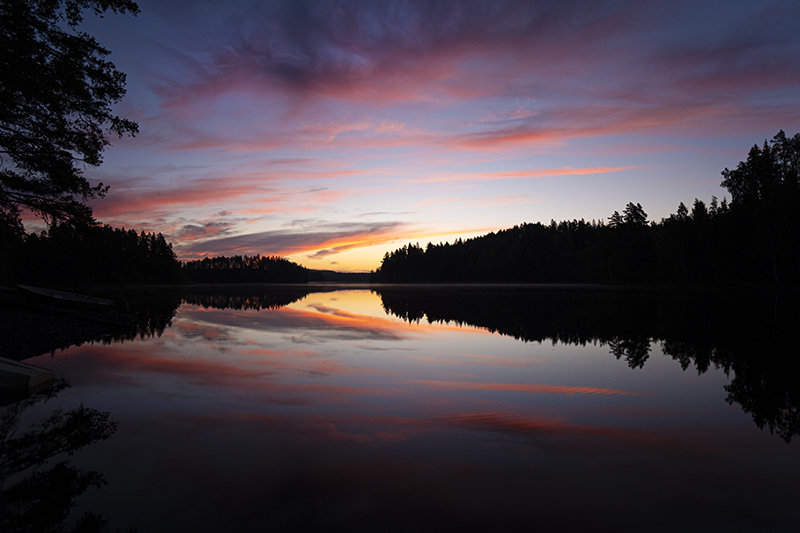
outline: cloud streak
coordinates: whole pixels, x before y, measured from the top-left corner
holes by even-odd
[[[549,177],[581,175],[598,174],[602,174],[627,170],[636,168],[631,166],[618,167],[573,168],[567,167],[559,168],[489,172],[455,173],[449,176],[439,176],[417,180],[423,183],[450,182],[477,181],[482,181],[506,179],[533,179]]]
[[[392,241],[405,234],[413,233],[404,222],[363,223],[359,222],[332,223],[303,224],[297,227],[225,237],[208,239],[200,242],[191,242],[179,245],[176,249],[183,257],[194,257],[220,255],[252,255],[258,253],[262,255],[289,255],[314,251],[313,257],[323,257],[347,250]]]
[[[195,75],[183,83],[174,81],[163,88],[164,109],[178,109],[238,92],[247,95],[269,94],[286,105],[310,107],[316,116],[332,102],[369,103],[380,107],[418,104],[423,107],[466,103],[515,95],[548,100],[531,112],[526,125],[467,135],[461,142],[473,148],[495,143],[535,141],[540,138],[599,135],[673,123],[694,113],[682,107],[687,91],[713,109],[720,93],[735,99],[780,86],[797,86],[800,60],[780,44],[797,44],[786,23],[799,10],[783,6],[780,19],[773,12],[726,4],[729,24],[695,27],[684,24],[675,12],[699,10],[689,3],[668,11],[657,2],[525,2],[512,0],[496,2],[472,2],[467,6],[446,1],[373,2],[268,2],[246,13],[250,20],[225,37],[229,41],[194,66]],[[369,133],[399,131],[409,125],[360,119],[317,130],[310,124],[300,129],[320,142],[330,142],[346,132]],[[570,108],[581,115],[582,126],[560,127]],[[754,35],[752,18],[773,30]],[[300,107],[291,111],[292,122],[304,112]],[[542,118],[550,115],[555,124],[543,127]],[[777,54],[778,60],[762,61],[767,54]],[[696,16],[705,16],[713,7],[706,7]],[[275,140],[261,145],[272,147]]]

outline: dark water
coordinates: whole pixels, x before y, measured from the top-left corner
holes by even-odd
[[[153,310],[142,316],[139,332],[28,361],[52,369],[70,384],[48,401],[11,414],[21,431],[59,409],[85,408],[72,422],[81,437],[37,428],[49,443],[74,439],[74,455],[41,452],[46,462],[20,471],[5,480],[6,490],[52,469],[61,460],[81,474],[100,473],[108,484],[86,482],[85,492],[74,488],[80,478],[63,473],[61,501],[73,499],[77,507],[54,519],[71,527],[87,511],[108,520],[108,530],[135,528],[139,531],[438,531],[442,530],[533,531],[798,531],[800,491],[800,364],[797,347],[800,306],[794,295],[702,294],[574,290],[454,288],[313,291],[314,287],[276,291],[261,287],[215,294],[150,294],[140,297]]]

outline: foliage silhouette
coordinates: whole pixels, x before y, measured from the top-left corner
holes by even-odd
[[[49,401],[69,385],[60,379],[42,394],[5,407],[0,412],[0,526],[4,532],[35,532],[47,533],[104,531],[107,523],[102,516],[87,512],[70,528],[67,523],[74,499],[92,486],[99,488],[107,483],[100,472],[77,469],[64,459],[50,465],[50,460],[65,454],[69,455],[93,443],[108,439],[117,429],[109,414],[82,406],[65,411],[56,409],[42,421],[19,434],[20,419],[24,412],[38,403]],[[15,480],[8,486],[10,478]]]
[[[16,249],[15,266],[11,279],[17,282],[42,283],[63,283],[171,282],[182,281],[181,266],[170,245],[162,235],[122,229],[94,223],[81,223],[71,221],[52,224],[47,232],[29,235]]]
[[[269,291],[248,288],[246,293],[238,294],[186,294],[183,298],[183,302],[187,304],[216,309],[253,310],[278,309],[301,299],[311,292],[307,290],[291,290]]]
[[[649,357],[651,341],[649,338],[625,339],[621,339],[617,338],[608,342],[611,353],[618,359],[625,358],[630,368],[642,368]]]
[[[108,188],[101,184],[92,187],[83,175],[83,165],[98,166],[102,161],[102,151],[110,144],[109,134],[120,136],[137,133],[137,124],[113,114],[111,107],[125,95],[125,75],[106,59],[109,53],[93,37],[77,29],[83,18],[83,11],[90,8],[97,16],[107,12],[139,14],[139,7],[131,0],[4,0],[0,5],[0,91],[0,159],[0,223],[17,231],[21,230],[20,209],[27,209],[52,221],[76,218],[84,221],[91,220],[91,209],[84,204],[87,199],[104,195]]]
[[[308,271],[303,267],[284,258],[273,256],[237,256],[228,257],[222,256],[187,262],[183,264],[183,270],[191,281],[203,283],[308,283]]]

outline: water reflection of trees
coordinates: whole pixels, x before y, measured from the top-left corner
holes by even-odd
[[[288,285],[281,286],[258,284],[239,284],[220,287],[212,285],[166,286],[157,288],[135,288],[123,290],[113,294],[114,298],[126,302],[132,318],[129,326],[120,328],[111,332],[102,339],[103,343],[121,342],[162,335],[165,329],[169,327],[177,313],[178,308],[183,304],[219,309],[248,310],[278,309],[301,299],[311,292],[307,287]]]
[[[0,409],[0,530],[7,532],[103,532],[108,521],[100,515],[88,511],[71,526],[67,523],[75,499],[92,486],[99,488],[107,483],[100,472],[83,470],[75,467],[67,460],[61,459],[52,464],[51,459],[68,455],[95,442],[108,439],[116,430],[116,424],[107,413],[82,406],[68,410],[56,409],[37,423],[22,431],[20,427],[23,414],[37,404],[49,401],[69,385],[61,379],[43,393]]]
[[[642,368],[649,357],[651,344],[651,339],[647,338],[625,339],[616,338],[608,342],[611,353],[618,359],[625,359],[631,368]]]
[[[301,299],[308,295],[311,291],[301,287],[289,286],[268,288],[264,286],[255,286],[255,288],[245,288],[248,286],[238,286],[230,289],[226,287],[224,292],[187,292],[183,295],[182,302],[187,304],[201,306],[206,308],[246,310],[278,309]]]
[[[626,361],[631,368],[642,368],[649,358],[652,344],[660,343],[663,352],[677,361],[685,371],[693,366],[700,375],[714,366],[733,378],[725,387],[728,402],[739,406],[752,416],[758,428],[767,428],[788,442],[800,432],[800,360],[796,357],[798,325],[800,321],[800,298],[794,293],[755,293],[626,291],[610,290],[503,289],[430,287],[423,291],[394,288],[377,288],[386,312],[408,321],[444,322],[471,325],[526,341],[577,344],[597,343],[606,345],[615,357]]]

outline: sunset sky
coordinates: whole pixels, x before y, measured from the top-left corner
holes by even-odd
[[[377,268],[384,253],[410,242],[444,242],[530,222],[571,219],[605,219],[630,201],[641,203],[652,221],[670,215],[679,203],[724,196],[720,172],[745,158],[750,147],[783,130],[792,135],[800,130],[800,1],[434,1],[338,1],[138,0],[141,15],[88,16],[82,28],[113,52],[109,58],[127,75],[128,92],[116,112],[139,123],[140,135],[114,141],[101,167],[86,169],[89,180],[112,185],[107,198],[92,203],[97,220],[117,226],[164,233],[181,259],[240,254],[283,255],[309,268],[361,271]]]

